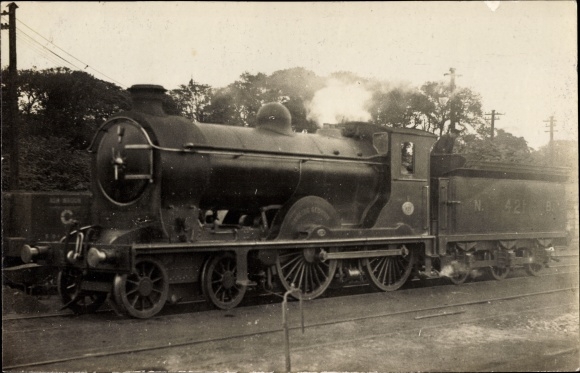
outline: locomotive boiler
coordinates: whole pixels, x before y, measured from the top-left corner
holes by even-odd
[[[433,278],[450,271],[449,277],[456,283],[464,281],[473,268],[487,268],[500,280],[512,266],[525,265],[533,274],[549,261],[549,249],[566,238],[561,186],[565,171],[470,162],[457,156],[430,154],[437,136],[423,131],[352,122],[311,134],[294,133],[288,109],[277,103],[266,104],[258,111],[256,129],[199,123],[165,113],[162,107],[163,87],[140,85],[132,87],[133,109],[112,117],[98,130],[89,148],[92,155],[92,218],[73,226],[61,241],[24,245],[22,259],[59,267],[59,289],[63,303],[77,313],[95,311],[109,295],[119,309],[134,317],[147,318],[159,312],[167,302],[177,302],[201,292],[211,304],[226,310],[240,304],[248,287],[260,286],[269,289],[278,284],[287,290],[299,289],[301,298],[312,299],[322,294],[331,283],[363,278],[380,291],[398,290],[413,273]],[[505,195],[512,195],[509,204],[512,215],[506,216]],[[492,231],[480,228],[484,218]]]

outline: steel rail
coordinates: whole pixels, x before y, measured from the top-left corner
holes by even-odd
[[[64,317],[81,316],[68,311],[61,312],[33,315],[12,315],[2,316],[2,322],[11,321],[15,321],[35,319],[56,318]],[[542,273],[534,277],[542,277],[578,273],[578,271],[572,271],[568,272]],[[571,267],[578,267],[578,264],[563,264],[561,265],[552,265],[548,268],[552,269]],[[203,303],[207,302],[204,300],[193,300],[185,302],[180,302],[179,305]],[[266,296],[271,296],[273,295],[283,297],[283,293],[278,293],[268,292],[266,293],[259,294],[255,297]],[[361,287],[368,286],[368,283],[362,283],[358,284],[345,285],[343,288]],[[97,310],[95,313],[108,313],[115,312],[115,310],[111,308]],[[511,280],[531,277],[524,275],[503,280],[503,282]],[[430,287],[446,286],[449,284],[444,284],[440,285],[427,286]],[[160,315],[153,318],[161,318],[169,315]],[[489,279],[488,282],[498,282],[493,279]],[[351,294],[347,296],[356,296],[356,294]],[[415,281],[415,279],[411,279],[408,281]]]
[[[208,338],[197,340],[190,340],[154,346],[124,349],[117,349],[113,351],[105,351],[93,353],[85,353],[80,355],[29,363],[25,363],[3,366],[5,370],[54,364],[70,361],[119,355],[151,351],[217,342],[250,337],[279,333],[283,331],[281,328],[276,328],[257,332],[243,333],[216,338]],[[428,307],[410,310],[406,310],[365,316],[353,317],[314,323],[305,325],[304,328],[315,328],[319,327],[381,318],[385,318],[408,314],[469,306],[485,303],[524,298],[569,291],[578,290],[578,287],[568,287],[564,288],[500,297],[483,299],[472,301]],[[497,315],[487,317],[479,318],[469,321],[482,320],[499,316]],[[290,330],[300,330],[302,326],[289,327]],[[550,307],[562,307],[564,304]],[[458,324],[456,321],[448,324]],[[401,333],[399,331],[391,333]],[[365,339],[370,338],[367,335]],[[536,309],[530,311],[538,311]]]

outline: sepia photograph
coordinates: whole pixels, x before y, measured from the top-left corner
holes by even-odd
[[[580,371],[580,348],[578,136],[578,46],[577,1],[449,1],[305,2],[172,1],[158,2],[1,1],[1,11],[2,372],[396,372]]]

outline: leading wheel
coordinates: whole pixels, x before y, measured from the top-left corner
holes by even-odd
[[[230,253],[226,253],[215,256],[208,260],[204,266],[202,273],[202,280],[203,292],[207,300],[218,308],[223,309],[230,309],[236,307],[242,300],[246,292],[247,286],[244,286],[236,284],[237,272],[236,259],[234,255]]]
[[[412,250],[403,255],[397,256],[388,256],[362,259],[362,266],[366,274],[370,281],[371,286],[380,291],[393,291],[398,289],[406,282],[410,275],[414,266],[415,260],[415,252]]]
[[[79,269],[71,268],[65,268],[59,272],[57,282],[58,290],[62,303],[76,314],[84,314],[96,312],[106,300],[107,294],[100,292],[88,292],[81,290],[82,277],[82,273]]]
[[[164,306],[168,297],[168,291],[169,285],[167,273],[163,265],[155,259],[147,258],[137,259],[134,272],[128,275],[119,275],[115,278],[113,290],[116,302],[128,315],[138,318],[148,318],[153,316],[159,312]]]
[[[539,260],[538,255],[535,255],[534,249],[526,249],[528,248],[524,249],[523,256],[529,260],[530,260],[530,263],[524,264],[524,267],[527,273],[532,276],[538,276],[543,267],[543,264],[538,262]]]
[[[328,287],[332,281],[337,267],[337,260],[320,261],[319,256],[322,250],[318,248],[310,248],[302,250],[289,250],[279,253],[276,264],[276,266],[281,282],[286,290],[299,289],[300,295],[292,294],[293,297],[308,300],[313,299],[321,295]]]

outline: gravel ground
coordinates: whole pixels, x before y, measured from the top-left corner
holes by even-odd
[[[295,329],[291,331],[292,371],[335,371],[346,372],[381,371],[571,371],[580,368],[579,345],[578,290],[518,300],[500,301],[457,309],[460,313],[430,318],[416,317],[441,313],[436,311],[365,321],[355,321],[307,329],[304,335]],[[149,320],[131,320],[110,314],[82,316],[55,320],[63,326],[30,321],[39,332],[8,334],[17,343],[26,345],[29,337],[62,349],[93,341],[95,351],[105,344],[128,348],[141,344],[177,340],[183,335],[204,339],[218,331],[229,335],[252,329],[259,330],[262,324],[279,325],[280,304],[245,307],[230,311],[209,311],[180,314]],[[167,349],[96,358],[88,358],[33,367],[29,371],[237,371],[284,371],[283,341],[281,332],[268,335],[257,335],[202,344],[193,344]],[[341,319],[372,313],[390,312],[430,305],[456,304],[477,297],[539,291],[552,287],[578,286],[576,274],[565,277],[527,278],[522,281],[480,282],[458,287],[453,286],[399,291],[392,293],[371,293],[358,296],[320,299],[307,304],[306,324],[325,318],[328,312]],[[58,296],[38,300],[9,289],[3,289],[14,313],[20,308],[58,305]],[[290,314],[296,327],[297,306],[294,302]],[[77,330],[74,336],[63,330]]]
[[[52,303],[47,298],[56,298],[56,296],[44,296],[42,297],[25,294],[22,290],[17,289],[6,286],[2,286],[2,311],[3,315],[14,314],[32,314],[49,312],[53,307],[48,303]]]

